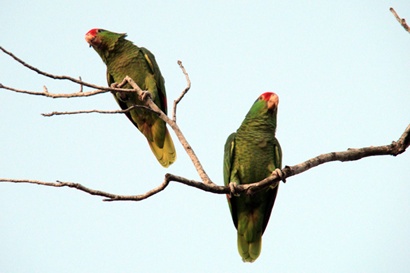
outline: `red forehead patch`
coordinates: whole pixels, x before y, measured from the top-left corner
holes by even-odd
[[[90,30],[85,34],[88,35],[95,36],[97,34],[98,30],[98,28],[95,28]]]
[[[266,101],[269,101],[270,97],[275,93],[271,92],[266,92],[262,94],[261,93],[260,98],[261,98]]]

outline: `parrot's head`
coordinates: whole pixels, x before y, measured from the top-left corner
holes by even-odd
[[[99,48],[101,46],[102,42],[101,35],[99,34],[103,32],[106,30],[95,28],[87,32],[85,36],[85,39],[91,48],[91,46]]]
[[[274,111],[277,110],[279,102],[279,98],[277,94],[273,92],[266,92],[262,94],[261,94],[258,99],[259,101],[263,101],[266,103],[268,110]]]
[[[92,47],[96,50],[103,50],[108,49],[114,46],[114,45],[119,39],[127,37],[125,33],[116,33],[103,29],[95,28],[88,31],[85,36],[85,40],[86,40],[90,47]]]
[[[278,95],[272,92],[265,92],[258,97],[252,106],[247,115],[247,117],[253,117],[260,118],[262,114],[263,115],[268,114],[268,116],[273,117],[276,119],[277,111],[278,109],[279,99]]]

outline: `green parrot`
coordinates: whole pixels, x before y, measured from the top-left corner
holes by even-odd
[[[281,169],[281,162],[282,154],[280,145],[275,136],[279,98],[274,92],[266,92],[259,96],[249,111],[236,133],[232,133],[227,139],[224,150],[224,184],[228,187],[230,183],[243,184],[247,184],[257,182],[270,176],[277,168]],[[237,231],[237,239],[238,251],[244,262],[252,262],[256,260],[261,253],[262,236],[267,226],[274,203],[277,195],[278,187],[271,187],[251,195],[242,194],[238,196],[232,195],[227,195],[228,202],[233,222]]]
[[[155,104],[167,115],[167,102],[164,81],[157,63],[153,54],[145,48],[136,46],[132,42],[127,40],[125,33],[115,33],[107,30],[94,28],[86,33],[85,38],[88,43],[99,55],[107,67],[107,81],[110,86],[114,83],[120,83],[127,76],[131,77],[138,85],[143,90],[147,90],[150,94]],[[152,151],[161,165],[166,168],[176,160],[176,153],[173,141],[166,127],[166,123],[162,120],[153,112],[143,108],[135,108],[126,114],[129,119],[142,133],[146,138]],[[137,94],[133,92],[113,92],[114,97],[121,108],[126,109],[134,105],[143,105],[143,102]],[[124,88],[132,88],[128,83]]]

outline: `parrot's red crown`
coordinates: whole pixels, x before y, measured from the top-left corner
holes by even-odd
[[[279,99],[278,95],[276,93],[272,92],[266,92],[262,94],[261,94],[259,98],[267,102],[268,108],[269,109],[277,108],[278,107]]]
[[[96,28],[95,28],[88,31],[85,36],[85,39],[90,46],[90,47],[94,46],[95,47],[100,47],[101,43],[102,43],[101,39],[102,38],[98,36],[98,33],[102,31],[102,29]]]
[[[95,36],[98,32],[99,29],[97,28],[96,28],[89,30],[86,34],[86,36]]]
[[[270,101],[268,100],[272,97],[270,96],[274,96],[278,97],[276,93],[272,92],[266,92],[262,94],[261,93],[260,98],[266,101]]]

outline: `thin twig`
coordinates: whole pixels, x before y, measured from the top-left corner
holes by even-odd
[[[66,76],[60,76],[51,74],[43,71],[29,64],[28,64],[16,56],[12,53],[0,46],[0,50],[1,50],[5,53],[24,66],[36,72],[41,75],[54,79],[63,80],[68,80],[75,83],[97,89],[102,89],[96,86],[97,85],[87,83],[72,77]]]
[[[83,84],[80,84],[80,91],[78,92],[82,93],[83,91]],[[82,81],[81,75],[80,77],[79,75],[79,80]]]
[[[50,113],[42,113],[41,115],[45,116],[46,117],[50,117],[58,115],[65,115],[84,114],[94,113],[105,114],[123,114],[128,112],[136,108],[143,108],[148,110],[152,110],[148,107],[143,105],[133,105],[126,109],[122,110],[98,110],[96,109],[92,110],[88,110],[68,111],[61,111],[63,112],[58,111],[54,111]]]
[[[407,24],[405,19],[404,18],[400,18],[396,11],[395,11],[393,7],[390,7],[390,11],[392,12],[396,19],[402,26],[406,31],[410,33],[410,28]]]
[[[97,89],[97,90],[89,92],[82,92],[82,87],[81,87],[80,92],[65,94],[52,94],[47,91],[46,87],[44,87],[44,92],[38,92],[34,91],[22,90],[6,86],[0,83],[0,88],[6,89],[11,91],[33,95],[38,95],[55,98],[62,98],[81,97],[90,96],[102,93],[105,93],[109,91],[118,92],[135,92],[134,90],[130,89],[116,88],[100,86],[93,84],[71,77],[63,75],[54,75],[43,71],[33,66],[28,64],[16,56],[12,53],[0,46],[0,50],[2,51],[24,66],[31,70],[36,72],[41,75],[54,79],[61,80],[67,80],[80,85],[81,86],[85,86],[92,88]]]
[[[185,76],[187,82],[187,86],[186,87],[182,92],[180,96],[175,100],[174,99],[173,112],[173,121],[176,122],[176,114],[177,106],[178,104],[189,90],[191,87],[191,82],[188,74],[185,69],[185,68],[182,63],[182,61],[178,60],[178,64],[180,67],[182,71]]]
[[[43,92],[33,91],[27,90],[23,90],[7,86],[4,85],[0,83],[0,89],[4,89],[15,92],[25,94],[43,96],[53,98],[65,98],[82,97],[86,97],[95,95],[108,92],[111,91],[117,91],[117,89],[107,90],[95,90],[86,92],[68,93],[65,94],[51,93],[48,91],[46,86],[43,86]]]
[[[81,92],[71,93],[53,93],[49,92],[46,86],[43,86],[43,92],[34,91],[28,90],[23,90],[7,86],[4,85],[0,83],[0,89],[4,89],[15,92],[25,94],[43,96],[53,98],[67,98],[82,97],[86,97],[100,94],[110,92],[137,92],[133,89],[115,88],[112,87],[108,88],[95,85],[95,87],[99,87],[99,89],[86,92],[80,91]]]
[[[150,190],[144,194],[136,195],[119,195],[106,192],[99,190],[92,189],[84,186],[82,184],[71,182],[58,181],[54,182],[48,182],[36,180],[22,179],[14,179],[0,178],[0,182],[23,183],[35,184],[39,185],[55,187],[68,187],[76,189],[92,195],[104,197],[103,201],[126,201],[124,200],[140,201],[148,198],[154,195],[163,190],[168,186],[169,182],[166,178],[165,181],[155,188]]]

